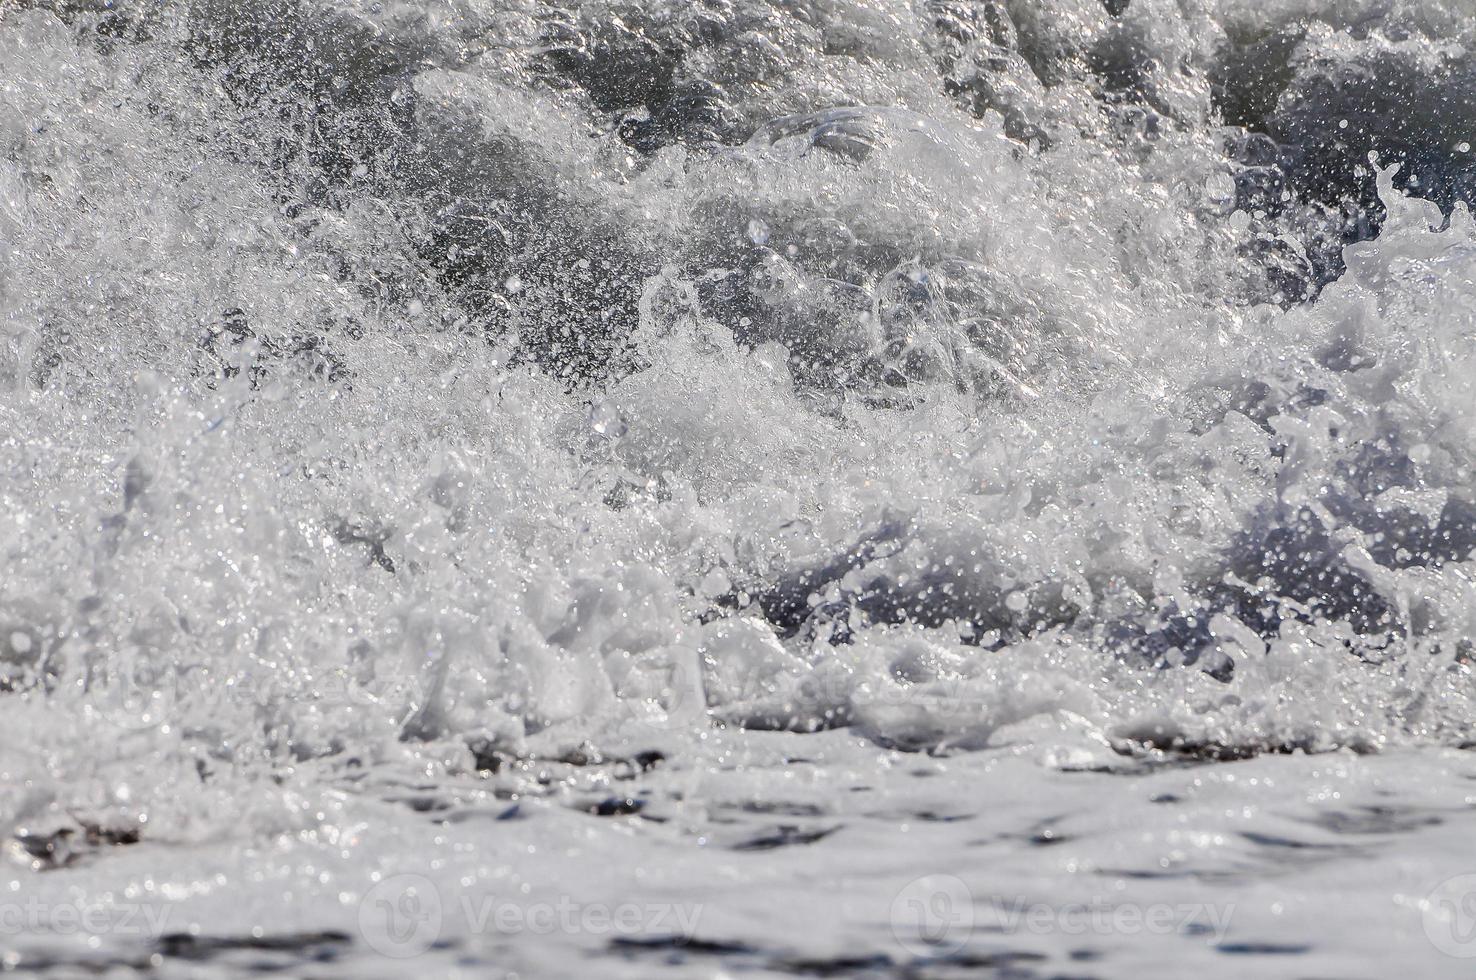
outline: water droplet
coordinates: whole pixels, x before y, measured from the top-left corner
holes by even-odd
[[[626,434],[628,427],[615,406],[607,401],[600,401],[591,405],[589,413],[589,422],[593,431],[607,438],[618,439]]]

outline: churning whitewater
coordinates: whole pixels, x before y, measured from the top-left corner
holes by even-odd
[[[52,975],[545,976],[1468,977],[1476,939],[1476,1],[1417,0],[0,0],[0,966]]]

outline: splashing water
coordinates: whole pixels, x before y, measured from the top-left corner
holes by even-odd
[[[380,968],[373,936],[342,933],[394,874],[421,875],[438,899],[433,959],[560,974],[598,950],[603,971],[815,971],[1149,969],[1182,962],[1229,975],[1268,956],[1309,975],[1431,957],[1425,974],[1456,973],[1428,897],[1469,837],[1476,717],[1476,220],[1476,8],[1464,0],[1056,0],[357,1],[13,0],[0,8],[0,804],[12,896],[158,903],[171,927],[88,945],[50,923],[3,926],[11,965],[133,969],[346,956],[357,974]],[[986,893],[1050,904],[1220,902],[1241,924],[1153,933],[974,928],[958,945],[902,943],[893,899],[912,878],[946,870],[979,913]],[[632,895],[705,914],[670,948],[671,927],[491,930],[466,896],[569,897],[590,904]],[[795,913],[841,875],[853,898]]]

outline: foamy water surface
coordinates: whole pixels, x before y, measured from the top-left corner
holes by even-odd
[[[0,837],[0,953],[6,966],[57,974],[230,975],[271,965],[298,975],[910,976],[1467,976],[1476,948],[1476,754],[1476,220],[1476,7],[1468,0],[433,0],[0,0]]]

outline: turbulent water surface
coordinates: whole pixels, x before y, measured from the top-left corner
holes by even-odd
[[[57,974],[227,975],[277,966],[299,975],[1243,976],[1468,976],[1476,944],[1476,582],[1476,3],[1447,0],[0,0],[0,965]]]

